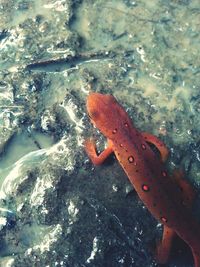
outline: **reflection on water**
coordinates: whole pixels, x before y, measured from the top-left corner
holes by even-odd
[[[33,132],[32,134],[26,132],[24,132],[20,134],[16,134],[10,141],[5,149],[5,152],[1,154],[0,161],[0,179],[1,177],[0,183],[1,185],[1,183],[12,167],[12,165],[25,155],[30,153],[31,152],[39,149],[46,148],[50,147],[52,144],[52,139],[48,136],[41,133],[36,133]]]

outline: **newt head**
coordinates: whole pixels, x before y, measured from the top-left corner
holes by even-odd
[[[112,95],[105,95],[98,93],[90,93],[87,99],[86,107],[87,107],[88,114],[90,118],[92,123],[106,136],[111,139],[113,138],[113,134],[119,132],[124,129],[124,125],[128,126],[128,124],[131,125],[131,122],[125,111],[116,100]]]

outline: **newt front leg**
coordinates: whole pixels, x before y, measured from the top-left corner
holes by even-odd
[[[91,160],[94,165],[101,165],[105,160],[113,151],[113,149],[112,142],[108,140],[107,148],[98,155],[96,151],[96,146],[94,142],[90,139],[87,139],[84,144],[85,148],[85,150]]]
[[[167,160],[169,153],[169,151],[165,144],[157,137],[151,134],[144,132],[141,133],[145,140],[147,142],[151,143],[156,146],[156,147],[159,151],[160,152],[162,161],[165,162]]]

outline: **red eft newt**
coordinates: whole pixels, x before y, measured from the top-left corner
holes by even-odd
[[[167,160],[168,150],[164,143],[157,138],[156,136],[138,131],[133,125],[131,120],[126,112],[123,108],[112,95],[106,95],[98,93],[90,93],[87,99],[87,111],[92,123],[97,127],[108,140],[107,148],[98,155],[96,151],[96,147],[93,141],[89,139],[85,141],[85,149],[92,162],[96,165],[101,164],[113,151],[117,159],[124,170],[140,198],[154,217],[164,225],[163,236],[156,250],[156,259],[158,263],[165,264],[168,260],[173,239],[176,234],[187,243],[191,249],[193,254],[195,267],[200,267],[200,226],[193,216],[191,208],[195,192],[189,183],[183,178],[183,174],[179,171],[174,172],[172,176],[169,175],[163,163]],[[151,143],[156,146],[162,157],[158,157],[149,145]]]

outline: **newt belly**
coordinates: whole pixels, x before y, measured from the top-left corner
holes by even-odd
[[[95,144],[90,140],[86,140],[85,147],[87,154],[95,165],[101,164],[111,153],[114,153],[140,198],[154,217],[164,225],[163,238],[157,248],[156,255],[157,262],[162,264],[166,263],[169,257],[173,237],[177,235],[185,241],[190,247],[194,257],[195,267],[200,267],[200,226],[193,216],[191,209],[192,204],[195,194],[193,189],[183,178],[183,174],[179,171],[174,172],[173,177],[169,176],[167,171],[163,163],[167,160],[168,150],[164,143],[151,134],[140,132],[133,126],[132,122],[123,108],[112,95],[105,95],[97,93],[91,93],[87,99],[87,110],[92,123],[97,127],[108,140],[108,144],[106,149],[101,154],[97,155]],[[161,156],[160,159],[151,148],[149,143],[154,144],[160,152]]]

